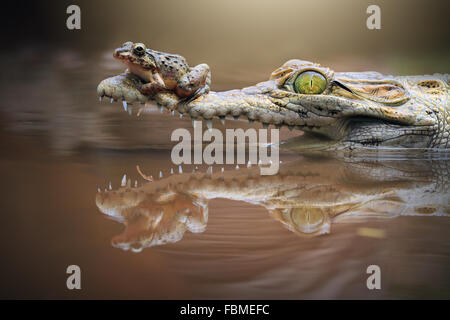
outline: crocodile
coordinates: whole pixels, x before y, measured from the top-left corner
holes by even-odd
[[[138,252],[145,248],[172,243],[180,241],[187,230],[194,233],[203,233],[207,226],[209,200],[218,198],[241,201],[266,208],[271,217],[299,236],[310,238],[330,233],[332,224],[342,222],[362,222],[372,219],[382,219],[403,216],[450,216],[448,185],[449,169],[448,160],[406,161],[385,161],[361,159],[342,161],[325,157],[315,157],[283,163],[278,174],[270,176],[261,176],[255,166],[233,170],[215,170],[211,167],[205,171],[200,169],[189,173],[173,169],[168,177],[161,172],[153,180],[137,169],[145,180],[139,187],[136,183],[132,185],[131,180],[125,175],[119,188],[99,189],[96,195],[96,205],[102,213],[126,226],[124,232],[113,237],[111,242],[114,247]]]
[[[375,72],[337,72],[313,62],[294,59],[288,61],[271,73],[269,80],[241,89],[219,92],[210,91],[192,100],[185,102],[173,92],[161,92],[149,97],[139,91],[144,84],[141,78],[131,73],[125,73],[104,80],[98,85],[97,92],[100,97],[109,97],[113,100],[129,103],[156,104],[160,107],[179,112],[181,116],[187,114],[194,120],[204,120],[210,129],[214,118],[219,118],[223,124],[226,117],[230,115],[234,119],[244,118],[251,122],[258,121],[265,127],[272,125],[278,128],[285,126],[292,130],[301,130],[304,134],[293,142],[290,147],[293,151],[354,150],[372,148],[399,148],[442,149],[450,148],[449,138],[450,130],[450,111],[448,102],[449,74],[441,74],[410,76],[388,76]]]

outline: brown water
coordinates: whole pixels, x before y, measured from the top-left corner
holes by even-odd
[[[216,166],[211,177],[205,175],[206,167],[202,166],[192,175],[193,166],[186,166],[182,175],[170,160],[170,134],[177,127],[191,128],[191,121],[153,111],[138,118],[124,113],[120,104],[98,103],[95,90],[98,81],[123,70],[110,59],[110,52],[97,52],[87,55],[66,49],[53,50],[52,58],[40,59],[49,50],[32,47],[17,53],[12,61],[4,57],[0,91],[2,102],[0,114],[2,226],[1,298],[261,298],[284,299],[327,298],[450,298],[450,217],[448,184],[449,170],[448,154],[426,155],[399,154],[347,159],[312,158],[282,153],[279,175],[262,177],[245,168],[236,171],[231,165],[223,175]],[[66,267],[72,264],[80,265],[82,272],[82,291],[66,290]],[[233,79],[216,75],[215,90],[239,87],[251,80],[253,74],[241,75]],[[368,290],[366,268],[373,264],[381,266],[382,290]],[[161,170],[164,177],[153,182],[146,182],[135,169],[137,165],[147,174],[156,178]],[[227,121],[227,128],[249,127],[245,121]],[[120,186],[124,173],[131,182],[130,188]],[[296,135],[282,129],[280,138],[285,139]],[[214,122],[215,128],[224,129],[220,122]],[[169,174],[172,167],[177,174]]]

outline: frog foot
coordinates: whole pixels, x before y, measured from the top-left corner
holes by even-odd
[[[146,103],[144,106],[139,108],[137,114],[138,117],[141,115],[144,110],[148,108],[149,109],[151,108],[149,104]]]
[[[143,179],[151,182],[153,181],[153,176],[150,175],[150,176],[145,175],[141,170],[138,164],[136,167],[137,172],[140,174]]]

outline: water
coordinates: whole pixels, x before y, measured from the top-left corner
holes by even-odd
[[[284,299],[327,298],[377,299],[382,298],[450,298],[450,217],[448,183],[449,171],[448,153],[436,155],[398,152],[343,159],[300,156],[283,152],[279,175],[262,177],[254,172],[257,168],[235,170],[233,166],[226,166],[224,175],[215,166],[211,177],[206,174],[207,167],[184,166],[182,175],[170,161],[170,134],[177,127],[191,128],[191,120],[159,113],[157,109],[138,118],[124,113],[121,104],[98,103],[95,90],[97,83],[104,78],[122,71],[122,67],[110,59],[110,52],[94,52],[87,56],[67,49],[52,50],[51,58],[39,59],[47,51],[32,47],[19,53],[9,62],[5,56],[0,91],[2,102],[0,116],[2,219],[1,298],[261,298]],[[66,267],[72,264],[80,265],[82,272],[82,291],[66,290]],[[367,290],[366,267],[375,264],[381,267],[382,290]],[[247,122],[227,120],[227,128],[248,127]],[[285,140],[297,134],[283,129],[280,136]],[[147,182],[136,169],[137,165],[146,176],[152,175],[155,181]],[[216,74],[218,81],[215,90],[229,89]],[[213,126],[224,129],[218,120]],[[125,173],[125,187],[120,187]]]

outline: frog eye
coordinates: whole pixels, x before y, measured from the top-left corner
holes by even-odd
[[[146,49],[145,45],[141,43],[138,43],[134,45],[133,51],[136,55],[140,56],[144,54]]]
[[[297,77],[294,82],[294,88],[297,93],[306,94],[319,94],[323,92],[326,88],[327,84],[327,80],[321,73],[313,71],[307,71],[300,73]]]

